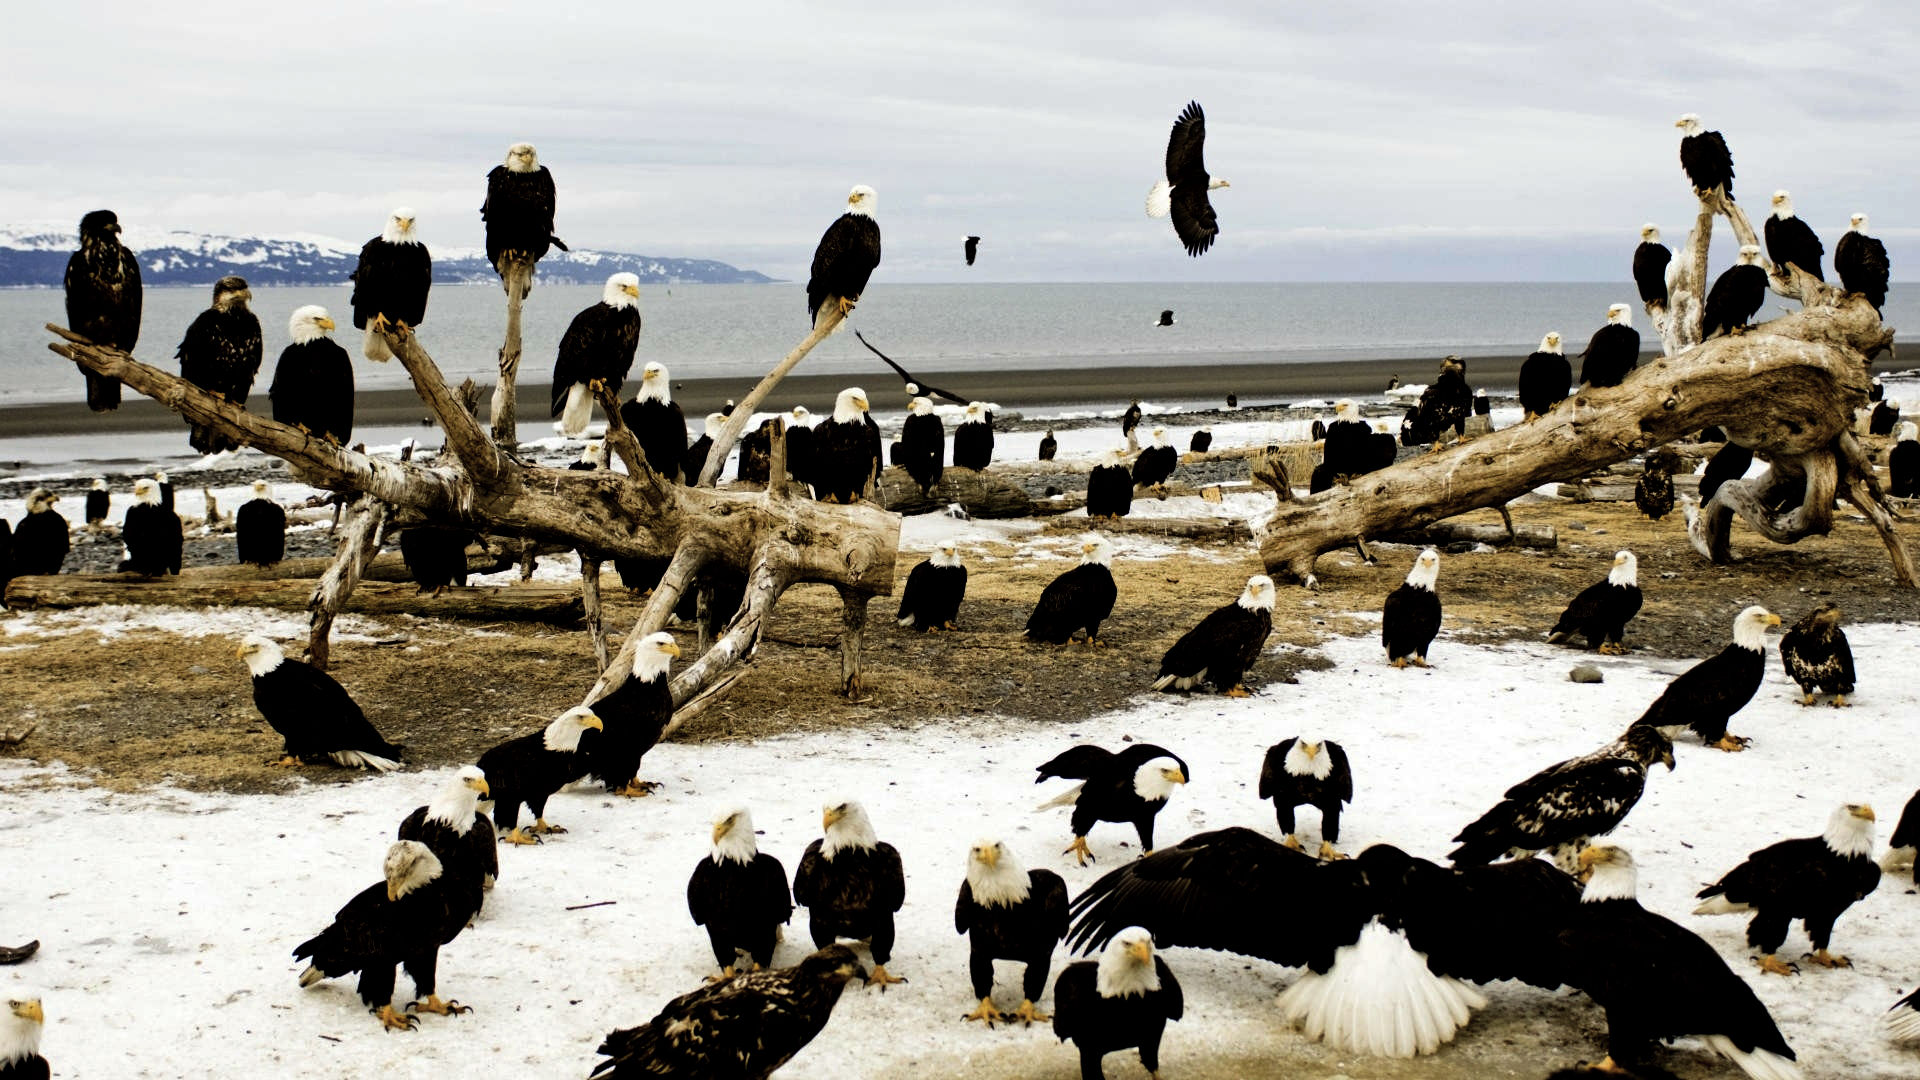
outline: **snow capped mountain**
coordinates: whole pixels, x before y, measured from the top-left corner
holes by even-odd
[[[275,238],[239,237],[174,230],[131,227],[122,236],[123,242],[139,255],[145,286],[208,285],[225,274],[237,273],[256,286],[345,284],[357,263],[360,244],[307,233]],[[599,284],[612,272],[634,272],[645,283],[763,283],[774,279],[716,261],[579,250],[564,252],[553,250],[538,264],[538,280],[551,284]],[[0,226],[0,287],[56,287],[62,283],[67,257],[78,245],[73,228],[46,222]],[[429,246],[434,258],[435,284],[490,282],[497,279],[481,248]]]

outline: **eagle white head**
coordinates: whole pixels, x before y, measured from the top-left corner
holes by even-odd
[[[1847,804],[1836,808],[1831,815],[1823,837],[1828,847],[1841,856],[1872,858],[1876,816],[1871,806],[1864,804]]]
[[[1170,757],[1160,756],[1143,763],[1136,769],[1133,785],[1135,794],[1146,801],[1166,801],[1178,787],[1189,781],[1179,762]]]
[[[796,405],[790,410],[789,419],[787,424],[788,428],[801,427],[811,427],[812,415],[806,407],[801,405]]]
[[[1899,412],[1901,408],[1901,401],[1898,399],[1888,397],[1883,400],[1882,405],[1887,409],[1895,413]]]
[[[703,433],[709,440],[717,440],[723,431],[728,419],[725,413],[714,412],[707,415],[704,421]]]
[[[1031,892],[1031,879],[1026,869],[1011,849],[1001,839],[990,838],[977,841],[969,850],[965,876],[974,900],[983,906],[1010,906],[1025,902]]]
[[[835,409],[832,418],[836,423],[852,423],[860,421],[866,414],[870,406],[865,391],[858,387],[850,387],[840,392],[836,399]]]
[[[159,505],[161,498],[159,484],[154,479],[142,478],[133,483],[133,492],[136,502],[145,505]]]
[[[1157,426],[1151,430],[1152,445],[1156,447],[1165,447],[1169,445],[1167,438],[1167,433],[1166,428]]]
[[[912,415],[919,416],[931,415],[934,411],[932,402],[929,398],[922,396],[916,396],[910,400],[909,410]]]
[[[1868,225],[1868,215],[1863,212],[1855,212],[1850,217],[1850,227],[1849,231],[1863,234]]]
[[[1273,611],[1275,599],[1274,583],[1267,575],[1253,575],[1249,578],[1243,591],[1237,601],[1238,606],[1251,611]]]
[[[1746,607],[1733,620],[1733,642],[1740,647],[1764,653],[1767,647],[1767,628],[1781,626],[1781,617],[1758,605]]]
[[[1643,243],[1658,244],[1661,240],[1661,235],[1658,226],[1652,223],[1646,223],[1640,227],[1640,236]]]
[[[27,509],[30,514],[39,513],[47,511],[58,501],[58,496],[43,488],[37,488],[30,492],[27,501]],[[138,490],[138,483],[136,483],[136,495]],[[156,488],[155,501],[158,498]]]
[[[280,645],[263,635],[253,634],[246,636],[236,650],[235,655],[246,663],[251,674],[256,677],[269,673],[285,662],[285,655]]]
[[[392,212],[382,233],[382,240],[391,244],[415,244],[419,243],[414,231],[415,223],[415,211],[409,207],[399,207]]]
[[[1334,408],[1337,420],[1347,422],[1360,422],[1360,418],[1357,405],[1352,399],[1342,399],[1335,402]]]
[[[939,542],[929,560],[935,567],[959,567],[961,563],[957,541],[950,539],[946,539]]]
[[[710,856],[716,865],[728,861],[750,866],[757,854],[757,840],[750,812],[745,806],[735,805],[721,810],[713,817]]]
[[[537,171],[539,164],[535,148],[531,143],[520,142],[512,145],[507,150],[504,162],[505,167],[511,172],[520,173],[531,173]]]
[[[587,442],[584,446],[579,460],[596,468],[604,468],[606,464],[606,449],[603,441],[596,440]]]
[[[445,825],[463,837],[473,825],[479,802],[490,795],[490,788],[483,771],[477,765],[466,765],[454,772],[427,806],[427,819]]]
[[[91,490],[96,491],[108,491],[109,487],[105,478],[96,478],[92,481]]]
[[[1160,990],[1160,982],[1154,958],[1152,934],[1144,928],[1134,926],[1122,930],[1110,941],[1100,956],[1096,973],[1096,991],[1101,997],[1108,998],[1142,995]]]
[[[1611,304],[1608,310],[1608,324],[1613,325],[1631,325],[1631,310],[1628,304],[1621,303]]]
[[[255,499],[271,501],[272,495],[271,485],[266,479],[259,479],[251,482],[250,489]]]
[[[1675,121],[1675,126],[1681,130],[1684,136],[1693,136],[1699,134],[1703,129],[1700,117],[1694,113],[1685,113]]]
[[[873,216],[877,203],[877,194],[872,187],[863,184],[852,187],[847,199],[847,213],[869,217]]]
[[[965,422],[970,423],[984,423],[987,404],[977,399],[968,403],[964,408]]]
[[[1637,558],[1630,550],[1622,549],[1616,553],[1608,579],[1611,585],[1621,587],[1637,585]]]
[[[1562,335],[1557,331],[1549,331],[1543,337],[1538,351],[1555,354],[1562,354]]]
[[[1759,260],[1762,250],[1756,245],[1747,244],[1740,247],[1737,261],[1737,265],[1755,265]]]
[[[440,861],[425,844],[410,840],[402,840],[392,845],[388,850],[383,867],[389,901],[396,901],[439,877],[443,869]]]
[[[632,677],[642,681],[650,681],[664,676],[670,666],[672,659],[680,656],[680,651],[671,634],[664,631],[658,631],[643,638],[635,650],[632,668]]]
[[[1786,189],[1775,190],[1771,197],[1772,215],[1779,220],[1794,216],[1794,209],[1790,194]]]
[[[1586,882],[1581,898],[1586,904],[1614,900],[1632,900],[1637,898],[1637,872],[1635,862],[1626,850],[1612,845],[1602,844],[1585,848],[1578,857],[1580,875]]]
[[[839,851],[851,848],[871,850],[879,843],[873,826],[862,804],[856,801],[849,799],[830,801],[823,806],[823,833],[822,856],[830,861]]]
[[[1332,755],[1326,751],[1325,741],[1303,733],[1297,736],[1288,751],[1283,762],[1283,769],[1287,774],[1295,776],[1310,776],[1323,780],[1330,776],[1332,765]]]
[[[37,1055],[45,1018],[41,997],[10,989],[4,1012],[0,1012],[0,1066],[7,1066],[14,1062],[22,1062]]]
[[[336,325],[325,307],[317,305],[307,305],[295,309],[289,319],[288,328],[289,338],[296,344],[304,344],[325,337]]]
[[[1897,427],[1896,442],[1904,442],[1920,440],[1920,427],[1912,422],[1903,422]]]
[[[1083,536],[1080,545],[1082,564],[1096,564],[1104,566],[1110,565],[1113,552],[1112,544],[1101,535],[1089,533]]]
[[[1434,591],[1439,569],[1439,555],[1436,549],[1429,547],[1420,553],[1406,579],[1406,584],[1415,588]]]
[[[667,367],[656,360],[644,365],[640,387],[636,394],[636,400],[655,401],[664,404],[671,404],[670,379]]]
[[[636,274],[629,272],[621,272],[610,275],[603,289],[602,303],[614,309],[625,309],[637,306],[639,295],[639,280]]]
[[[542,741],[543,747],[550,751],[567,753],[576,752],[583,732],[590,729],[604,731],[604,722],[587,707],[576,707],[568,710],[551,722],[543,732]]]

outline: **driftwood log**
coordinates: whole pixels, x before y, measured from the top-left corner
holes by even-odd
[[[18,577],[8,583],[5,595],[10,609],[65,609],[104,605],[248,606],[297,611],[307,611],[314,590],[310,579],[207,580],[184,576],[146,577],[135,574],[62,574]],[[445,590],[437,596],[421,593],[413,583],[362,581],[343,602],[345,610],[368,614],[404,614],[453,619],[495,621],[533,621],[576,626],[583,616],[580,593],[570,586],[541,583],[477,586]]]
[[[491,436],[497,444],[509,448],[517,446],[516,388],[517,374],[522,352],[522,304],[530,289],[534,271],[533,263],[517,252],[502,256],[506,266],[501,278],[506,297],[507,319],[503,344],[498,355],[499,376],[494,388],[491,405]]]

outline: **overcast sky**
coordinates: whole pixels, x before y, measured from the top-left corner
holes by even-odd
[[[412,205],[429,244],[478,246],[484,175],[514,140],[532,141],[559,184],[558,232],[573,246],[722,260],[784,278],[804,278],[813,246],[855,182],[877,188],[888,280],[1622,280],[1642,221],[1659,221],[1678,242],[1694,207],[1678,165],[1675,117],[1690,110],[1727,135],[1736,160],[1736,193],[1759,222],[1772,189],[1785,186],[1830,247],[1853,210],[1869,211],[1899,270],[1920,208],[1920,15],[1905,3],[1688,5],[1380,2],[1329,5],[1263,2],[1053,4],[978,0],[941,4],[495,2],[248,5],[112,1],[22,6],[0,41],[1,130],[11,151],[0,163],[0,221],[69,220],[106,205],[130,222],[233,234],[318,233],[358,241],[376,233],[393,205]],[[1190,97],[1207,109],[1209,170],[1234,185],[1213,195],[1223,232],[1212,252],[1189,260],[1166,223],[1143,216],[1172,120]],[[960,237],[982,234],[980,265],[961,265]]]

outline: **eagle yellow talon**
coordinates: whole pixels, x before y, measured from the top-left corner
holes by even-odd
[[[1076,836],[1071,846],[1062,853],[1065,854],[1074,854],[1078,860],[1078,865],[1085,866],[1088,861],[1097,861],[1090,850],[1084,836]]]
[[[886,971],[884,965],[876,964],[867,978],[867,985],[879,985],[883,994],[887,986],[895,984],[903,984],[908,980],[892,975]]]
[[[1242,685],[1237,684],[1224,692],[1224,696],[1231,698],[1248,698],[1252,696],[1250,692]]]
[[[1017,1020],[1028,1026],[1037,1022],[1043,1023],[1051,1020],[1051,1015],[1042,1012],[1029,1000],[1023,1000],[1021,1004],[1011,1015],[1011,1019]]]
[[[531,835],[521,828],[516,827],[503,836],[501,840],[506,843],[524,846],[538,845],[543,842],[536,836]]]
[[[856,305],[856,300],[843,297],[839,297],[838,304],[840,315],[844,318],[850,315]]]
[[[730,965],[723,968],[718,974],[705,976],[705,980],[709,985],[727,982],[734,978],[739,973]]]
[[[299,767],[302,763],[299,759],[291,755],[287,755],[277,760],[267,763],[268,767],[275,768]]]
[[[1322,861],[1335,861],[1344,860],[1350,857],[1343,853],[1339,852],[1331,842],[1322,841],[1318,856]]]
[[[1741,752],[1748,748],[1749,739],[1724,733],[1720,740],[1712,744],[1714,748],[1727,752],[1734,753]]]
[[[1800,970],[1796,964],[1784,962],[1771,954],[1767,954],[1758,958],[1757,962],[1761,972],[1785,976],[1798,975]]]
[[[646,782],[635,779],[630,781],[625,785],[610,792],[615,795],[634,798],[650,796],[663,786],[656,782]]]
[[[384,1029],[392,1031],[410,1031],[417,1027],[418,1023],[417,1017],[404,1014],[397,1011],[390,1005],[382,1005],[375,1013]]]
[[[1288,834],[1283,840],[1282,845],[1290,850],[1299,851],[1303,849],[1302,843],[1295,834]]]
[[[537,818],[535,824],[530,828],[535,835],[562,834],[568,832],[567,828],[547,823],[543,818]]]
[[[1803,957],[1820,966],[1831,969],[1836,968],[1849,968],[1853,966],[1851,960],[1844,956],[1829,953],[1826,949],[1819,949]]]
[[[1608,642],[1602,644],[1597,650],[1600,655],[1616,656],[1628,654],[1628,649],[1623,643],[1615,642]]]
[[[1844,694],[1837,694],[1829,701],[1829,706],[1837,708],[1848,707]]]
[[[1405,669],[1408,663],[1406,658],[1402,657],[1400,658],[1395,658],[1390,661],[1390,666],[1396,669],[1401,670]]]
[[[1798,702],[1798,704],[1804,707],[1813,705],[1815,702],[1815,695],[1810,692],[1804,691]]]
[[[408,1007],[409,1011],[427,1012],[443,1016],[452,1016],[473,1011],[471,1007],[465,1006],[454,1000],[444,1000],[431,993],[426,1000],[412,1002]]]
[[[990,1030],[996,1022],[1003,1022],[1007,1019],[1006,1015],[995,1008],[990,996],[981,998],[978,1008],[962,1016],[962,1021],[983,1021]]]

